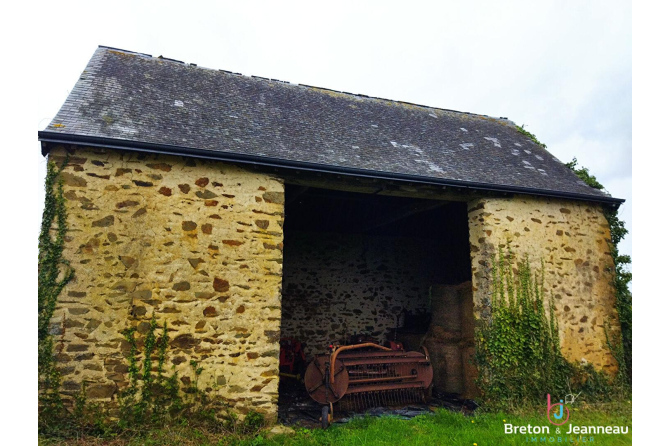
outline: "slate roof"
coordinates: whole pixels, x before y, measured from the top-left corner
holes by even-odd
[[[517,131],[515,125],[508,120],[346,93],[199,67],[164,58],[99,46],[55,119],[38,136],[41,141],[95,144],[121,148],[149,150],[295,168],[467,187],[573,198],[615,203],[623,201],[587,186],[550,153]]]

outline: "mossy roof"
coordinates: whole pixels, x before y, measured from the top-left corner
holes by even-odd
[[[99,46],[56,117],[39,136],[41,141],[85,143],[132,149],[137,148],[194,156],[201,156],[273,165],[458,186],[583,199],[615,203],[621,201],[586,185],[548,151],[523,135],[510,120],[369,97],[205,68],[160,57]]]

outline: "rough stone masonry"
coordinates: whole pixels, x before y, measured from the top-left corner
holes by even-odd
[[[121,331],[136,326],[140,335],[146,333],[153,314],[161,325],[166,320],[170,339],[168,366],[174,365],[184,387],[194,378],[189,361],[195,360],[203,369],[198,385],[242,413],[253,409],[272,417],[276,413],[281,295],[284,190],[282,180],[222,163],[167,156],[77,147],[62,174],[68,217],[68,229],[64,254],[75,270],[75,276],[61,294],[52,323],[65,392],[76,392],[85,380],[89,399],[114,402],[127,382],[127,344]],[[60,164],[67,153],[63,146],[53,149],[48,159]]]
[[[129,347],[121,332],[135,326],[141,337],[146,334],[152,316],[168,326],[170,341],[168,366],[174,365],[185,389],[195,379],[190,363],[194,359],[203,369],[198,385],[213,397],[219,397],[241,413],[254,409],[271,418],[276,416],[278,393],[278,362],[282,304],[284,185],[282,179],[222,162],[172,156],[73,146],[62,175],[68,216],[68,229],[64,254],[75,270],[75,277],[62,292],[52,323],[65,393],[75,393],[85,381],[89,399],[113,405],[128,382],[126,355]],[[587,361],[612,374],[617,365],[605,343],[605,324],[617,331],[608,226],[600,204],[517,195],[513,198],[477,198],[467,203],[472,273],[472,297],[475,318],[485,313],[488,296],[488,262],[499,248],[509,245],[519,256],[528,255],[534,269],[545,264],[545,291],[554,297],[563,352],[570,361]],[[465,359],[455,372],[440,378],[472,394],[471,343],[463,333],[457,352]],[[293,316],[285,321],[287,330],[300,334],[319,327],[309,326],[310,318],[296,318],[301,303],[297,301],[285,307]],[[341,321],[331,321],[321,339],[324,344],[335,333],[343,337]],[[49,160],[60,164],[66,157],[66,148],[58,145],[51,150]],[[419,295],[402,305],[423,305]],[[390,310],[382,306],[365,308],[371,313]],[[404,273],[422,278],[409,267]],[[422,281],[413,292],[428,287]],[[381,325],[393,326],[393,317]],[[294,274],[289,284],[301,278]],[[435,346],[442,341],[431,338]]]
[[[561,343],[561,350],[569,361],[588,362],[612,375],[617,371],[617,364],[606,343],[605,329],[608,324],[612,334],[618,332],[620,327],[617,318],[613,285],[614,264],[610,251],[610,228],[600,205],[583,202],[517,196],[510,199],[481,199],[469,203],[469,221],[475,314],[482,315],[489,297],[489,271],[487,266],[500,247],[507,251],[507,244],[520,259],[526,254],[534,271],[540,271],[544,260],[545,280],[545,297],[553,296]]]

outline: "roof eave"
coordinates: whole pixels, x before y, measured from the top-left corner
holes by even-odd
[[[72,144],[151,153],[183,156],[286,169],[361,177],[439,186],[455,187],[481,191],[522,194],[602,203],[617,207],[626,200],[605,196],[599,196],[541,189],[500,185],[438,178],[378,171],[312,163],[229,152],[223,152],[163,144],[150,143],[128,140],[44,131],[38,131],[38,140],[43,143],[62,144]],[[41,149],[43,157],[47,155],[49,150],[48,144],[43,144]]]

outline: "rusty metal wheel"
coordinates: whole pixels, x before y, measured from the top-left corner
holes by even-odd
[[[328,355],[322,355],[315,357],[306,370],[304,380],[306,389],[311,398],[321,404],[327,404],[336,402],[342,398],[346,392],[349,382],[349,376],[343,362],[338,359],[335,363],[334,374],[334,383],[328,383],[329,368],[330,364]]]

